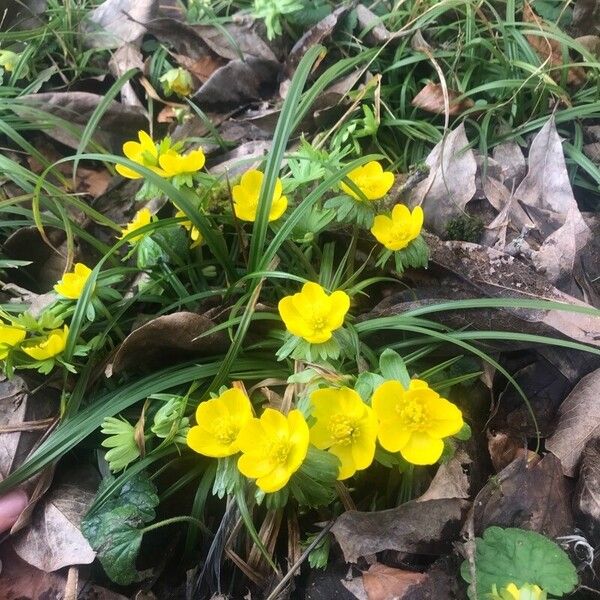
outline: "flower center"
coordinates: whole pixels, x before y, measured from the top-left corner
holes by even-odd
[[[350,445],[355,440],[359,433],[359,432],[352,420],[348,416],[341,414],[331,415],[328,424],[328,430],[335,443],[345,446]]]
[[[213,431],[215,436],[219,442],[225,445],[231,445],[235,441],[238,434],[238,429],[232,421],[231,419],[225,417],[215,420],[213,427]]]
[[[422,430],[426,425],[428,418],[428,416],[422,404],[414,401],[409,401],[402,404],[398,403],[396,406],[396,410],[405,427],[412,430]]]
[[[390,234],[391,241],[394,243],[401,243],[407,241],[409,236],[407,229],[398,229],[394,228]]]
[[[287,461],[291,446],[288,440],[280,440],[273,443],[270,450],[269,455],[272,461],[280,465],[284,465]]]

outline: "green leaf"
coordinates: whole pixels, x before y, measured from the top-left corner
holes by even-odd
[[[383,377],[388,380],[395,380],[400,381],[404,388],[408,389],[410,382],[410,377],[403,359],[398,353],[393,350],[388,348],[381,355],[379,361],[380,370]]]
[[[472,435],[472,431],[470,426],[465,422],[462,427],[460,431],[456,434],[454,436],[456,439],[464,441],[470,439]]]
[[[335,483],[339,470],[340,460],[331,453],[317,449],[311,446],[301,467],[292,477],[288,485],[291,493],[302,506],[321,506],[328,505],[335,498]]]
[[[565,552],[556,543],[538,533],[514,528],[491,527],[485,530],[482,538],[476,538],[476,547],[475,560],[477,583],[477,599],[485,600],[495,584],[499,590],[512,583],[519,587],[527,583],[537,585],[550,594],[560,597],[572,591],[578,581],[576,570]],[[461,576],[469,583],[471,582],[468,561],[464,561],[461,567]],[[469,598],[474,598],[473,592],[469,589]]]
[[[138,473],[123,485],[119,492],[83,519],[81,526],[82,532],[96,552],[99,560],[110,579],[121,586],[143,579],[143,575],[136,570],[135,563],[143,536],[144,525],[155,518],[155,509],[159,501],[154,484],[142,473]],[[103,481],[99,493],[113,482],[114,478],[110,477]]]

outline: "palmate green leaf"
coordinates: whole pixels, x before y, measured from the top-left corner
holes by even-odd
[[[86,515],[81,524],[82,532],[96,552],[99,560],[108,576],[117,584],[124,585],[140,580],[143,575],[136,570],[135,564],[144,532],[144,526],[155,518],[155,508],[159,502],[156,488],[144,473],[138,473],[122,486],[120,491],[98,509]],[[114,481],[114,477],[103,481],[100,492]]]
[[[403,359],[398,353],[391,349],[386,349],[381,355],[379,361],[379,365],[382,376],[386,379],[400,381],[404,388],[408,389],[410,382],[410,376]]]
[[[527,583],[537,585],[549,594],[559,597],[572,591],[578,581],[576,570],[565,552],[555,543],[539,533],[513,528],[490,527],[484,531],[483,538],[476,538],[475,562],[477,583],[477,600],[485,600],[491,592],[494,584],[499,590],[512,582],[519,587]],[[464,561],[461,567],[461,575],[466,582],[471,583],[471,577],[468,561]],[[470,588],[469,597],[474,600],[475,596]]]

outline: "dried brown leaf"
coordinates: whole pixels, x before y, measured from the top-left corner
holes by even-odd
[[[574,502],[575,510],[583,526],[586,535],[595,547],[600,541],[600,438],[594,438],[588,442],[584,448]]]
[[[444,95],[440,84],[429,82],[423,88],[413,99],[411,104],[419,109],[436,114],[444,114],[445,110]],[[474,106],[474,102],[468,98],[463,99],[459,101],[460,93],[450,89],[448,91],[450,111],[449,112],[450,116],[455,116],[461,114],[468,109]]]
[[[465,499],[470,497],[469,490],[470,487],[469,478],[465,470],[472,461],[470,457],[462,450],[458,450],[454,456],[447,462],[440,465],[427,491],[415,500],[420,502],[448,498],[460,498]]]
[[[573,516],[571,507],[572,483],[562,473],[560,463],[556,457],[548,453],[542,460],[536,463],[528,462],[526,458],[520,458],[514,461],[488,482],[477,495],[473,504],[475,532],[479,536],[488,526],[515,527],[536,531],[548,536],[553,537],[570,533],[573,527]]]
[[[19,425],[24,421],[26,412],[28,392],[25,383],[20,377],[16,377],[11,380],[4,379],[0,381],[0,422],[3,427],[8,427],[12,425]],[[0,479],[6,478],[13,468],[13,464],[22,432],[0,433]]]
[[[527,450],[524,439],[502,432],[494,432],[488,431],[487,433],[489,454],[496,473],[502,470],[515,460],[519,458],[531,461],[535,461],[539,460],[538,455],[532,452]]]
[[[585,446],[592,439],[600,436],[600,368],[585,377],[577,384],[562,404],[559,410],[558,421],[554,434],[546,440],[546,448],[560,459],[564,473],[569,476],[574,477]]]
[[[363,584],[369,600],[402,600],[412,587],[423,583],[427,578],[426,574],[398,569],[378,563],[369,566],[368,572],[363,573]]]
[[[530,23],[540,29],[541,35],[534,35],[530,34],[525,36],[529,44],[538,55],[542,61],[547,61],[551,67],[561,67],[563,64],[563,52],[562,47],[559,41],[543,35],[546,25],[544,20],[539,17],[533,10],[528,2],[525,2],[523,9],[523,22]],[[570,85],[579,86],[584,84],[586,80],[586,73],[581,67],[569,67],[567,80]],[[561,77],[560,70],[552,72],[553,78],[559,81]]]
[[[414,188],[408,195],[408,201],[412,206],[421,205],[425,214],[425,223],[427,227],[440,235],[444,235],[448,222],[454,217],[464,214],[465,207],[475,194],[477,165],[473,151],[469,147],[464,125],[462,124],[452,131],[440,142],[434,148],[425,161],[430,169],[428,177]]]
[[[364,5],[360,3],[356,5],[355,11],[360,29],[368,29],[366,36],[366,41],[373,45],[378,45],[386,43],[391,39],[392,35],[382,22],[380,17],[379,17]]]
[[[175,362],[179,360],[211,354],[224,350],[227,344],[227,336],[222,332],[211,334],[205,337],[199,337],[216,325],[205,316],[188,312],[179,312],[153,319],[132,332],[121,344],[114,355],[112,364],[107,367],[108,375],[115,374],[124,370],[148,371],[165,365],[165,361]]]
[[[411,553],[436,555],[442,554],[450,549],[452,541],[456,539],[468,507],[469,503],[460,499],[443,499],[421,502],[411,501],[390,510],[371,512],[348,511],[339,517],[332,529],[347,562],[356,562],[359,557],[373,554],[385,550],[394,550]]]

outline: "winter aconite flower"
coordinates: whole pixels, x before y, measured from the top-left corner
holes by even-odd
[[[187,435],[187,443],[191,449],[203,455],[213,457],[224,457],[236,454],[239,450],[238,438],[241,430],[252,418],[252,407],[249,399],[245,393],[235,387],[226,391],[217,398],[201,402],[196,411],[196,417],[197,425],[191,428]]]
[[[40,338],[35,338],[30,341],[25,342],[21,345],[21,349],[32,358],[39,361],[43,361],[56,356],[63,352],[66,346],[69,330],[67,324],[61,329],[57,329],[50,331],[47,335]]]
[[[379,215],[375,217],[371,228],[371,232],[379,242],[385,246],[388,250],[397,251],[406,247],[419,236],[422,228],[424,216],[423,211],[420,206],[415,207],[412,212],[404,205],[396,204],[392,211],[391,217],[384,215]]]
[[[205,156],[203,150],[199,148],[191,151],[186,154],[182,154],[176,151],[171,148],[164,153],[160,154],[158,160],[160,166],[163,172],[163,177],[174,177],[180,175],[190,175],[199,171],[205,165]]]
[[[120,238],[122,238],[131,233],[151,223],[153,216],[149,208],[142,208],[136,212],[134,218],[122,230]],[[129,243],[134,244],[144,237],[145,237],[144,233],[130,238],[128,239]]]
[[[13,347],[23,341],[26,335],[26,330],[22,328],[0,322],[0,361],[6,358],[8,354],[9,348]]]
[[[194,248],[200,245],[203,241],[203,237],[199,229],[195,227],[189,219],[183,220],[179,224],[185,228],[188,232],[192,241],[191,248]],[[175,217],[186,217],[186,215],[183,211],[179,210],[175,215]]]
[[[128,141],[123,144],[123,154],[130,160],[153,171],[162,177],[166,176],[164,172],[158,165],[159,151],[156,145],[150,136],[145,131],[139,131],[138,136],[139,142],[133,141]],[[131,179],[139,179],[144,177],[136,171],[128,167],[121,165],[116,165],[116,171],[124,177]]]
[[[281,299],[278,305],[280,315],[288,331],[294,335],[314,344],[324,343],[331,339],[333,332],[341,327],[350,306],[350,298],[345,292],[337,290],[328,296],[322,286],[313,282],[308,282],[303,285],[301,292]]]
[[[186,70],[180,67],[181,68],[173,68],[169,70],[163,75],[159,79],[162,85],[164,94],[168,96],[172,95],[174,93],[181,97],[189,96],[193,90],[193,82],[190,73]]]
[[[238,468],[242,474],[249,478],[256,479],[257,486],[265,493],[275,492],[283,488],[288,482],[290,478],[301,466],[307,454],[309,442],[309,428],[300,410],[293,410],[286,416],[277,410],[266,408],[261,417],[250,420],[241,431],[237,441],[242,454],[238,460]]]
[[[5,71],[9,72],[13,71],[21,55],[9,50],[0,50],[0,65]]]
[[[141,452],[136,440],[136,434],[135,427],[125,420],[112,417],[106,417],[102,423],[101,432],[108,436],[101,444],[104,448],[109,448],[105,455],[105,459],[109,463],[109,467],[112,472],[117,472],[123,470],[132,462],[141,456]]]
[[[492,593],[489,597],[495,600],[546,600],[547,596],[546,592],[542,590],[539,586],[530,584],[525,584],[519,588],[515,583],[511,583],[499,592],[494,584]]]
[[[242,176],[239,184],[234,186],[232,190],[232,194],[234,203],[234,211],[237,218],[244,221],[254,222],[257,216],[259,197],[264,176],[263,172],[256,170],[249,170]],[[282,195],[282,181],[277,177],[273,194],[271,207],[269,214],[269,221],[274,221],[280,218],[286,210],[288,203],[286,196]]]
[[[376,161],[372,161],[351,171],[347,176],[361,191],[368,200],[377,200],[384,197],[394,184],[394,175],[390,172],[384,171],[380,163]],[[342,182],[340,186],[343,192],[358,200],[363,199],[346,184]]]
[[[76,263],[72,272],[65,273],[60,281],[54,286],[54,290],[60,295],[66,298],[74,300],[78,299],[81,295],[92,270],[82,263]]]
[[[313,408],[312,415],[316,418],[316,422],[310,430],[310,442],[319,449],[328,451],[338,457],[341,463],[338,479],[342,480],[351,477],[356,471],[365,469],[372,463],[375,451],[378,425],[376,416],[371,408],[364,403],[357,392],[346,387],[341,388],[325,388],[314,391],[310,397]]]
[[[407,462],[419,465],[434,464],[440,457],[444,447],[443,438],[451,436],[459,432],[463,426],[462,412],[453,404],[431,389],[425,381],[415,379],[410,381],[409,388],[405,389],[400,381],[390,380],[383,383],[375,391],[372,398],[372,406],[379,421],[378,439],[382,447],[389,452],[399,452]]]

